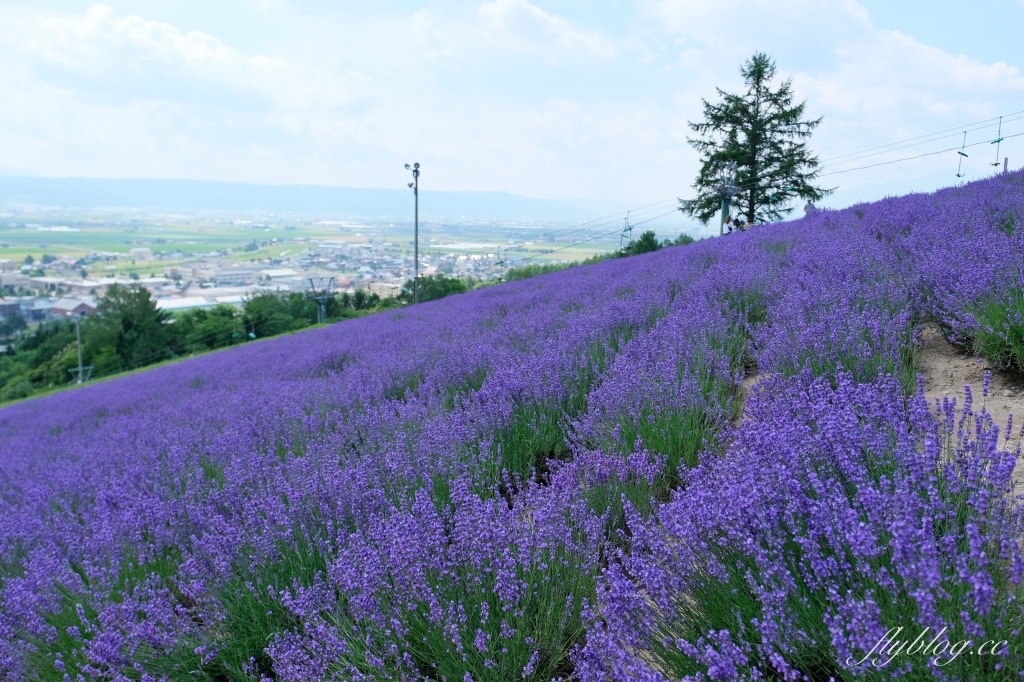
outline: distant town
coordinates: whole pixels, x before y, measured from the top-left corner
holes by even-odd
[[[403,223],[249,215],[243,217],[88,213],[80,215],[66,212],[0,215],[0,320],[19,313],[29,324],[95,312],[98,301],[112,285],[138,285],[150,291],[159,308],[172,312],[229,304],[240,307],[245,299],[262,292],[304,292],[313,288],[351,294],[358,290],[384,298],[397,297],[413,275],[413,224]],[[580,227],[524,222],[488,223],[422,222],[420,226],[420,276],[440,274],[478,282],[496,280],[517,263],[555,263],[582,259],[622,245],[615,226]]]

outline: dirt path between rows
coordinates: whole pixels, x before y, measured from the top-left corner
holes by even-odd
[[[1013,450],[1021,442],[1020,429],[1024,421],[1024,377],[1019,373],[994,369],[983,359],[970,354],[948,342],[937,325],[925,325],[918,333],[917,359],[918,369],[924,380],[925,396],[933,406],[945,396],[956,398],[958,408],[963,406],[966,384],[971,387],[975,410],[985,407],[1000,428],[1001,440],[1006,436],[1005,431],[1008,417],[1012,414],[1014,418],[1013,432],[1005,447]],[[741,406],[738,416],[732,424],[739,428],[746,415],[745,403],[753,388],[763,376],[755,370],[747,375],[737,389],[735,398]],[[1024,493],[1024,456],[1018,462],[1014,474],[1017,493]],[[984,371],[992,371],[990,390],[987,397],[982,397]]]
[[[733,427],[740,427],[746,416],[746,402],[754,387],[763,377],[763,375],[754,370],[748,372],[736,390],[735,399],[739,404],[738,416],[733,421]]]
[[[918,370],[924,379],[925,395],[932,404],[946,396],[956,397],[958,408],[963,406],[965,385],[970,385],[976,411],[983,405],[992,416],[1001,433],[1001,441],[1006,435],[1007,418],[1012,414],[1014,419],[1014,428],[1006,448],[1013,449],[1020,443],[1020,428],[1024,420],[1024,376],[1015,372],[992,369],[985,359],[970,354],[948,342],[939,328],[934,325],[927,325],[919,331],[917,354]],[[1017,492],[1024,492],[1024,457],[1017,462],[1014,476]],[[987,397],[982,396],[984,371],[992,371],[990,390]]]

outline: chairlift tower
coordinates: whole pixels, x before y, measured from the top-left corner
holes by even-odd
[[[322,277],[318,278],[309,278],[310,286],[307,292],[307,298],[317,301],[318,306],[318,323],[323,324],[326,320],[326,304],[328,299],[333,296],[334,277]]]
[[[720,232],[721,237],[724,233],[724,226],[726,218],[729,214],[731,209],[731,197],[735,195],[737,190],[735,182],[736,178],[736,166],[735,162],[729,162],[719,165],[718,170],[719,180],[718,189],[718,193],[721,199]]]
[[[958,178],[965,177],[967,173],[961,173],[962,164],[963,158],[968,158],[968,155],[962,150],[965,148],[967,131],[965,131],[961,149],[957,152],[959,156],[958,161],[958,167],[956,177]]]
[[[87,366],[83,367],[82,348],[80,324],[82,313],[74,315],[76,329],[78,360],[78,365],[77,370],[72,368],[68,370],[75,379],[75,384],[81,384],[86,381],[91,377],[91,372],[94,366]]]
[[[989,144],[996,144],[997,147],[995,155],[995,162],[991,164],[994,168],[999,166],[999,159],[1000,145],[1004,138],[1001,135],[1001,129],[1002,115],[999,118],[999,125],[997,133],[997,138]],[[1008,164],[1008,158],[1004,163],[1004,172],[1006,171],[1006,167]]]
[[[632,233],[633,226],[629,222],[629,215],[630,211],[627,211],[627,215],[624,220],[624,228],[622,233],[620,236],[620,253],[624,252],[622,244],[623,239],[628,237],[628,241],[627,248],[633,244]]]
[[[503,275],[499,279],[499,281],[505,281],[509,270],[508,259],[508,247],[504,247],[504,249],[498,248],[498,255],[499,259],[495,265],[497,266],[501,266],[503,270]],[[502,257],[502,251],[504,250],[504,257]]]
[[[418,180],[420,173],[420,163],[414,163],[411,168],[409,164],[405,164],[405,170],[411,170],[414,180],[412,183],[408,183],[408,187],[414,190],[414,275],[413,284],[414,304],[418,303],[418,270],[419,266],[418,257]]]

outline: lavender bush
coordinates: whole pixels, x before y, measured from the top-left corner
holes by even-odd
[[[1021,281],[969,308],[973,319],[972,331],[974,349],[996,366],[1024,371],[1024,287]]]
[[[949,400],[933,415],[922,398],[915,398],[905,413],[899,384],[891,379],[861,385],[840,374],[836,388],[808,372],[764,386],[752,403],[748,420],[725,456],[691,471],[684,489],[658,510],[657,519],[631,518],[632,547],[602,577],[600,610],[581,658],[582,680],[621,679],[821,679],[872,678],[928,672],[947,679],[992,679],[1024,667],[1021,651],[1010,648],[1001,656],[893,656],[890,666],[874,649],[892,627],[911,633],[944,631],[950,642],[998,637],[1018,642],[1024,624],[1022,535],[1024,519],[1010,496],[1010,476],[1019,451],[1000,449],[1000,431],[983,411],[975,413],[969,403],[959,412]]]
[[[1018,341],[1024,176],[1018,173],[925,195],[895,198],[641,256],[584,266],[218,353],[0,409],[0,675],[9,680],[459,680],[805,679],[1014,677],[1020,672],[1021,512],[1008,483],[1017,453],[1003,449],[1005,432],[972,405],[926,406],[917,394],[912,337],[917,324],[936,321],[954,341],[1011,366]],[[947,628],[949,639],[994,637],[1011,643],[999,656],[961,655],[947,665],[905,654],[874,668],[856,663],[888,628]],[[741,426],[735,388],[750,371],[764,376]]]

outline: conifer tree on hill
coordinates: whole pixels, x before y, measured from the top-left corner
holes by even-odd
[[[722,102],[712,103],[702,99],[705,121],[688,124],[699,137],[687,141],[700,153],[702,165],[693,187],[699,192],[696,198],[680,201],[680,210],[705,224],[720,211],[723,185],[731,201],[748,224],[777,221],[792,210],[791,200],[797,197],[815,202],[834,191],[815,186],[819,162],[805,143],[823,119],[804,120],[805,102],[794,104],[790,78],[771,89],[777,67],[765,53],[757,53],[739,69],[747,89],[742,95],[731,94],[716,88]]]

